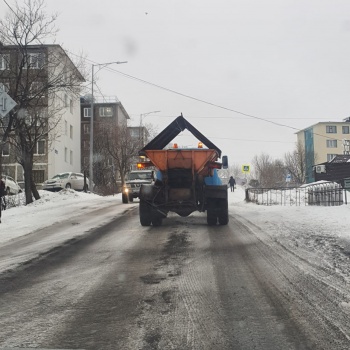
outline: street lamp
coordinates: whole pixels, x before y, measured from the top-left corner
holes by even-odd
[[[93,189],[93,138],[94,106],[94,67],[102,67],[99,69],[102,69],[107,66],[113,64],[120,64],[127,63],[127,61],[114,61],[116,62],[111,62],[99,64],[92,64],[92,70],[91,91],[91,100],[90,131],[90,156],[89,177],[89,186],[91,192]]]
[[[142,121],[144,116],[145,117],[149,115],[149,114],[161,112],[159,111],[153,111],[149,112],[140,114],[140,128],[142,125]]]
[[[142,138],[141,136],[142,128],[142,124],[143,118],[149,115],[150,114],[157,113],[161,111],[153,111],[149,112],[140,114],[140,119],[139,134],[140,144],[142,140],[142,147],[143,145],[143,132],[142,134]]]

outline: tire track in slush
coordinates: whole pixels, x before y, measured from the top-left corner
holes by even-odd
[[[218,294],[217,292],[213,270],[210,258],[210,242],[207,232],[207,225],[203,223],[203,216],[192,216],[185,219],[168,218],[167,222],[169,226],[163,225],[163,229],[169,230],[168,239],[163,250],[164,254],[155,265],[155,273],[163,275],[167,274],[167,278],[149,288],[147,295],[153,300],[151,307],[144,309],[142,315],[144,330],[144,335],[142,349],[166,349],[171,348],[188,350],[205,349],[231,349],[234,343],[226,336],[222,310],[218,309],[219,299],[214,300]],[[161,304],[156,303],[162,298],[158,297],[167,290],[172,291],[172,297],[169,301],[169,313],[161,314]],[[150,343],[150,336],[156,328],[158,332],[158,342]]]
[[[144,302],[149,302],[148,305],[143,304],[140,319],[142,319],[143,337],[140,344],[140,349],[146,350],[151,349],[193,349],[192,344],[189,346],[188,341],[184,340],[184,336],[188,340],[190,327],[185,326],[184,320],[179,321],[178,316],[183,314],[180,304],[179,291],[176,281],[181,274],[181,266],[186,256],[186,251],[190,244],[188,240],[188,235],[186,230],[182,230],[173,225],[173,219],[166,220],[170,225],[170,231],[166,242],[165,242],[161,256],[154,264],[154,274],[164,276],[160,283],[152,283],[146,286],[145,297]]]
[[[224,331],[225,327],[223,320],[223,312],[219,305],[219,301],[217,298],[218,293],[214,275],[213,267],[209,252],[209,241],[203,227],[196,225],[198,223],[194,220],[195,225],[191,226],[191,239],[194,241],[192,254],[192,259],[188,259],[183,266],[183,273],[178,282],[181,293],[182,300],[186,308],[187,314],[192,320],[194,332],[193,349],[201,349],[205,348],[216,349],[220,349],[231,348],[234,344],[229,340]]]
[[[251,255],[247,252],[251,247],[252,242],[246,242],[238,238],[238,231],[242,231],[237,226],[235,220],[231,219],[230,227],[224,228],[220,231],[211,229],[210,236],[212,243],[212,256],[221,307],[224,311],[225,328],[227,333],[235,340],[238,349],[305,349],[288,334],[287,329],[291,329],[291,325],[286,322],[286,316],[269,299],[263,285],[260,284],[258,279],[254,272],[257,268],[261,260],[261,255]]]

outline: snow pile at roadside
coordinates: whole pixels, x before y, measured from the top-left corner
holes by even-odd
[[[288,234],[288,230],[292,230],[294,234],[297,232],[305,232],[306,227],[309,233],[315,232],[321,234],[343,238],[350,238],[350,205],[334,206],[296,206],[284,205],[267,206],[244,202],[245,193],[243,188],[239,187],[234,193],[229,193],[230,212],[233,216],[236,213],[245,217],[259,226],[265,226],[273,231],[275,235],[279,236]],[[276,229],[280,227],[280,231]]]
[[[286,251],[289,251],[305,260],[312,261],[325,268],[342,275],[345,279],[350,281],[350,272],[348,267],[350,258],[350,205],[334,206],[292,206],[288,205],[284,206],[279,205],[269,206],[259,205],[244,202],[244,190],[241,188],[234,192],[233,196],[229,193],[230,208],[229,206],[230,215],[245,223],[260,240],[266,244],[277,244],[284,247]],[[237,199],[233,199],[234,195]]]
[[[0,243],[28,234],[37,230],[82,214],[87,207],[92,210],[97,208],[108,206],[114,202],[116,205],[116,213],[125,209],[122,205],[121,195],[109,196],[103,197],[92,193],[78,192],[71,190],[63,190],[59,192],[52,192],[41,190],[39,192],[41,198],[26,206],[21,206],[15,207],[2,211],[0,230]],[[16,198],[17,201],[21,201],[21,198]],[[24,194],[19,195],[24,197]]]

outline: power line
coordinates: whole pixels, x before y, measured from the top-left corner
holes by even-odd
[[[290,117],[287,119],[292,120],[317,120],[325,122],[331,122],[327,119],[318,118],[310,117],[311,118],[306,117]],[[192,119],[213,119],[213,117],[211,116],[191,116]],[[215,116],[215,119],[232,119],[232,116]],[[160,114],[156,115],[159,117],[166,118],[174,118],[174,115],[158,115]],[[277,117],[275,118],[268,118],[268,120],[272,120],[285,119],[281,117]],[[235,120],[240,119],[247,119],[244,117],[236,117],[234,118]],[[131,116],[139,117],[139,114],[128,114]]]
[[[276,125],[276,126],[285,127],[299,132],[303,130],[292,126],[275,122],[271,119],[284,119],[282,118],[272,118],[268,119],[256,116],[223,106],[210,102],[188,95],[159,85],[130,75],[117,70],[110,67],[105,68],[111,72],[119,74],[124,76],[130,79],[135,80],[144,84],[152,86],[174,94],[190,99],[218,108],[222,109],[239,114],[243,116],[259,120]],[[313,136],[314,135],[326,138],[326,139],[342,141],[342,140],[333,138],[313,132]],[[84,57],[75,54],[70,52],[72,54],[80,58],[84,59]],[[295,119],[318,119],[316,118],[292,118]],[[233,118],[227,117],[218,117],[225,119],[231,119]],[[96,63],[96,62],[86,59],[86,60],[91,62]],[[204,118],[202,117],[190,117],[193,118]],[[172,116],[166,116],[169,117],[174,117]],[[213,118],[211,117],[205,117],[208,118]],[[287,119],[292,119],[291,117]]]
[[[243,112],[230,108],[192,96],[174,90],[145,80],[122,72],[109,67],[104,68],[115,73],[119,74],[128,78],[160,89],[189,99],[221,109],[229,111],[234,113],[239,114],[245,117],[251,118],[273,124],[274,125],[287,128],[294,130],[298,132],[302,131],[303,129],[296,128],[289,125],[284,124],[275,122],[271,119],[283,119],[281,118],[275,118],[267,119]],[[64,50],[70,54],[86,61],[89,61],[92,65],[97,63],[82,56],[74,53],[68,50]],[[343,140],[333,138],[313,132],[312,134],[318,136],[323,137],[327,139],[332,140],[342,141]],[[22,21],[11,7],[6,0],[3,0],[4,2],[15,15],[18,19]],[[37,40],[42,44],[42,43],[38,38]]]
[[[206,104],[214,107],[232,112],[251,118],[259,120],[276,125],[276,126],[285,127],[299,132],[305,129],[296,128],[288,125],[275,122],[271,120],[265,118],[259,117],[230,108],[223,106],[210,102],[185,94],[159,85],[130,75],[119,71],[112,68],[108,68],[110,71],[115,72],[126,77],[151,86],[156,87],[163,90],[174,94]],[[314,132],[311,134],[318,136],[331,140],[343,141],[342,140],[333,138],[320,134]]]
[[[264,140],[250,139],[246,139],[228,138],[224,137],[208,136],[209,139],[229,140],[232,141],[239,141],[256,142],[273,143],[296,143],[291,141],[286,141],[268,140]],[[181,134],[176,137],[184,137],[187,135],[183,135]]]

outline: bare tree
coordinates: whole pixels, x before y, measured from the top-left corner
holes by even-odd
[[[286,153],[284,159],[286,167],[291,175],[293,181],[296,185],[300,185],[306,183],[308,171],[307,164],[311,167],[317,162],[317,153],[313,152],[306,151],[305,148],[301,142],[297,142],[295,148],[291,153]]]
[[[99,123],[99,130],[98,134],[103,135],[103,139],[101,142],[104,146],[100,148],[104,150],[104,154],[111,157],[117,171],[118,171],[122,181],[122,184],[124,184],[125,175],[129,172],[131,168],[135,158],[138,156],[138,152],[140,148],[140,139],[131,137],[130,131],[126,124],[112,126],[105,123]]]
[[[145,139],[143,143],[139,145],[141,146],[141,147],[146,144],[150,141],[155,138],[155,137],[158,133],[158,129],[151,123],[147,123],[144,125],[145,131],[146,129],[145,135]]]
[[[6,15],[4,19],[0,21],[0,40],[6,45],[0,46],[0,55],[6,62],[6,69],[0,72],[0,81],[5,86],[8,93],[17,103],[16,107],[11,111],[3,122],[1,130],[2,145],[7,141],[15,146],[17,159],[23,168],[24,172],[26,204],[33,202],[32,195],[36,199],[40,198],[33,179],[33,171],[34,154],[40,141],[44,139],[49,143],[60,135],[61,130],[56,129],[67,106],[66,95],[79,95],[81,82],[84,80],[81,74],[62,48],[58,45],[43,45],[43,41],[47,39],[52,40],[56,33],[55,22],[57,15],[48,16],[44,13],[44,0],[25,0],[21,6],[16,2],[14,10]]]
[[[93,177],[96,188],[99,192],[105,194],[110,193],[115,185],[116,181],[115,176],[115,172],[116,168],[114,159],[110,156],[107,145],[106,132],[110,133],[112,128],[116,127],[116,125],[111,123],[105,122],[101,122],[99,123],[95,123],[94,140],[93,170]]]
[[[269,188],[273,187],[282,186],[285,184],[286,170],[284,165],[282,161],[277,159],[277,160],[272,159],[268,154],[263,153],[259,156],[255,156],[252,161],[254,168],[254,177],[259,183],[261,187]]]
[[[229,177],[232,176],[236,179],[240,177],[242,174],[241,168],[238,164],[234,163],[230,165],[229,166],[227,169],[220,169],[218,172],[221,179],[228,182]]]
[[[300,185],[305,183],[306,171],[306,160],[305,149],[299,141],[296,145],[295,149],[291,152],[286,153],[284,157],[285,164],[288,171],[291,175],[292,180],[296,185]]]

